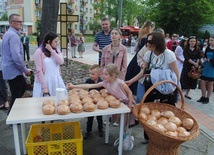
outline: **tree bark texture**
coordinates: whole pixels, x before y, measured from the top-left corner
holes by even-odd
[[[59,8],[59,5],[60,1],[58,0],[43,0],[42,15],[41,23],[40,34],[40,43],[41,43],[46,33],[50,32],[51,31],[56,32],[57,30],[57,20]]]

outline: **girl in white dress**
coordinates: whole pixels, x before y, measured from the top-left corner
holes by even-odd
[[[182,72],[184,60],[183,49],[186,44],[188,38],[184,38],[178,43],[180,44],[176,47],[175,52],[176,57],[177,61],[177,63],[179,71],[179,77],[181,74],[181,70]]]
[[[33,97],[41,97],[47,95],[47,94],[51,96],[56,96],[56,88],[62,88],[66,89],[65,85],[60,74],[60,67],[64,62],[64,60],[61,51],[57,50],[58,40],[58,36],[55,32],[50,32],[46,34],[46,35],[43,42],[40,46],[35,52],[34,54],[35,72],[35,78],[33,92]]]

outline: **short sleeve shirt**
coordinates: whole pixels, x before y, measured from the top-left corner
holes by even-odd
[[[154,68],[158,69],[156,68],[165,69],[170,69],[170,64],[175,61],[176,61],[176,58],[175,53],[168,49],[165,49],[165,51],[159,55],[157,55],[152,52],[152,56],[151,53],[151,51],[147,51],[145,54],[143,59],[145,60],[143,61],[150,62],[150,67],[153,69]],[[150,59],[150,54],[151,56],[151,60]]]
[[[99,49],[102,49],[107,45],[111,44],[112,40],[111,42],[111,31],[107,34],[109,35],[105,35],[104,31],[103,30],[99,32],[95,35],[94,43],[95,42],[99,45]]]
[[[90,79],[89,77],[88,79],[86,79],[85,83],[90,84],[95,84],[94,80]],[[99,76],[98,81],[97,83],[102,82],[102,80]],[[101,88],[97,88],[95,89],[99,91],[104,88],[102,87]],[[89,92],[91,90],[90,88]]]

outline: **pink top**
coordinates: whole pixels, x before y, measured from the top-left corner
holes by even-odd
[[[123,91],[123,86],[122,86],[125,82],[122,80],[117,78],[113,84],[108,83],[110,82],[103,81],[103,87],[108,90],[108,92],[112,95],[113,95],[118,99],[122,101],[128,101],[128,93],[127,95],[124,89]]]
[[[34,81],[36,82],[40,82],[42,86],[43,91],[44,89],[48,87],[47,86],[46,84],[44,75],[45,71],[45,67],[44,60],[46,56],[45,55],[42,51],[41,48],[39,48],[35,51],[34,56],[35,69],[34,74],[35,77]],[[52,56],[54,60],[60,65],[61,65],[65,62],[64,61],[61,51],[57,50],[58,53],[54,52],[51,52],[51,58]]]
[[[119,46],[119,50],[116,51],[116,54],[114,60],[114,64],[118,67],[120,71],[119,78],[124,80],[125,78],[126,71],[127,67],[127,49],[124,45],[120,44]],[[113,52],[111,48],[111,44],[110,44],[106,46],[105,46],[102,51],[101,66],[102,68],[111,63],[113,63]]]

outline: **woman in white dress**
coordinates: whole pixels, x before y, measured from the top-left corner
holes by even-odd
[[[46,95],[55,96],[56,96],[56,88],[62,88],[66,89],[65,85],[60,74],[60,67],[64,62],[64,60],[61,51],[57,49],[58,41],[58,36],[55,32],[50,32],[46,34],[46,35],[43,42],[35,52],[34,54],[35,72],[35,76],[33,92],[33,97],[41,97]]]
[[[179,71],[179,75],[180,77],[183,67],[184,59],[183,50],[186,45],[187,41],[188,38],[184,38],[178,43],[180,44],[176,47],[175,52],[176,57],[177,61],[177,63]]]

